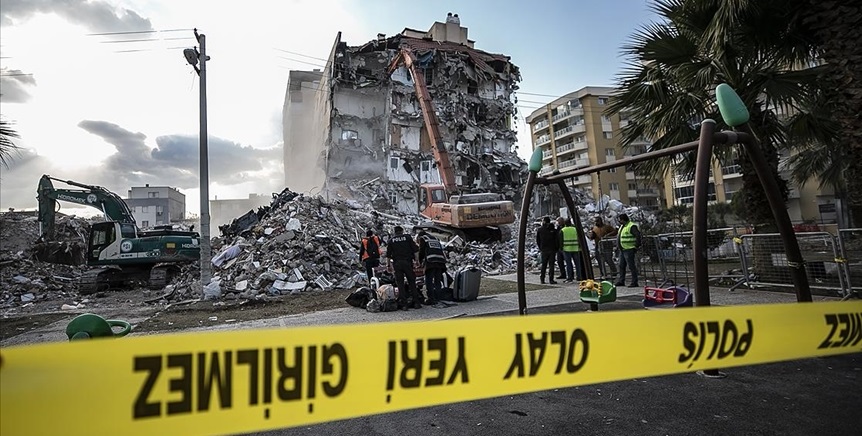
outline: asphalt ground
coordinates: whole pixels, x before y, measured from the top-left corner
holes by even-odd
[[[630,380],[546,391],[437,406],[254,434],[259,435],[409,435],[414,436],[451,434],[466,435],[827,435],[862,435],[862,352],[848,355],[800,360],[719,370],[725,378],[712,378],[693,373]],[[585,304],[572,302],[530,308],[529,314],[579,312],[585,311]],[[640,295],[625,295],[613,303],[602,305],[600,310],[643,310]],[[470,316],[503,315],[517,316],[517,309]],[[765,296],[784,301],[786,296]]]

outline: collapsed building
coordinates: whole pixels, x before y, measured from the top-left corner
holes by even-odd
[[[350,46],[337,35],[324,71],[291,71],[284,108],[284,166],[286,186],[295,191],[370,203],[376,209],[416,214],[419,210],[419,185],[442,183],[410,71],[393,63],[402,49],[409,49],[416,59],[416,65],[424,75],[437,117],[442,141],[451,160],[460,192],[493,192],[518,203],[527,165],[516,154],[516,135],[511,121],[517,110],[512,98],[521,78],[518,68],[505,55],[489,53],[475,48],[458,16],[449,14],[445,23],[436,21],[427,32],[407,28],[390,38],[381,33],[373,40],[358,46]]]

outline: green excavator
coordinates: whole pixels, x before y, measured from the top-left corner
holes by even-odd
[[[106,221],[91,224],[86,251],[86,262],[88,266],[94,267],[81,276],[78,293],[89,294],[113,288],[120,288],[143,282],[151,289],[161,289],[165,287],[172,273],[176,272],[182,264],[200,261],[199,233],[195,232],[175,230],[168,226],[161,226],[149,231],[143,231],[138,228],[131,210],[121,197],[103,187],[83,184],[69,180],[62,180],[43,174],[38,185],[38,220],[40,224],[40,242],[52,241],[55,236],[55,215],[60,200],[96,208],[103,212]],[[52,179],[81,189],[58,189],[53,186]]]

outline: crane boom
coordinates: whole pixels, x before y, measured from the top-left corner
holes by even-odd
[[[134,225],[136,221],[131,210],[120,196],[100,186],[88,185],[77,182],[55,178],[48,175],[43,175],[39,182],[37,193],[39,211],[38,218],[40,225],[40,236],[52,240],[54,236],[55,210],[57,201],[62,200],[97,208],[102,212],[107,220],[115,221],[121,223]],[[53,186],[52,179],[70,185],[84,189],[58,189]]]
[[[441,138],[438,121],[429,92],[426,85],[424,75],[415,65],[416,57],[409,48],[402,47],[388,69],[389,75],[403,62],[411,74],[426,128],[432,147],[433,152],[445,191],[449,196],[457,194],[459,190],[455,181],[455,176],[447,150]]]

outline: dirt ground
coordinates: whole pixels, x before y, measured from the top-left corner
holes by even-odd
[[[345,298],[350,291],[308,291],[296,296],[287,295],[256,300],[192,301],[163,305],[146,302],[152,300],[158,301],[159,291],[137,290],[96,293],[80,301],[70,301],[66,304],[81,303],[85,308],[81,310],[69,311],[58,310],[56,302],[36,304],[3,314],[0,320],[0,340],[4,340],[64,319],[70,320],[82,312],[92,312],[109,319],[127,319],[134,317],[144,320],[134,326],[134,332],[167,332],[228,322],[239,322],[333,309],[346,306]],[[479,295],[491,295],[516,292],[518,283],[483,277]],[[541,286],[527,283],[526,291],[547,288],[548,284]]]

